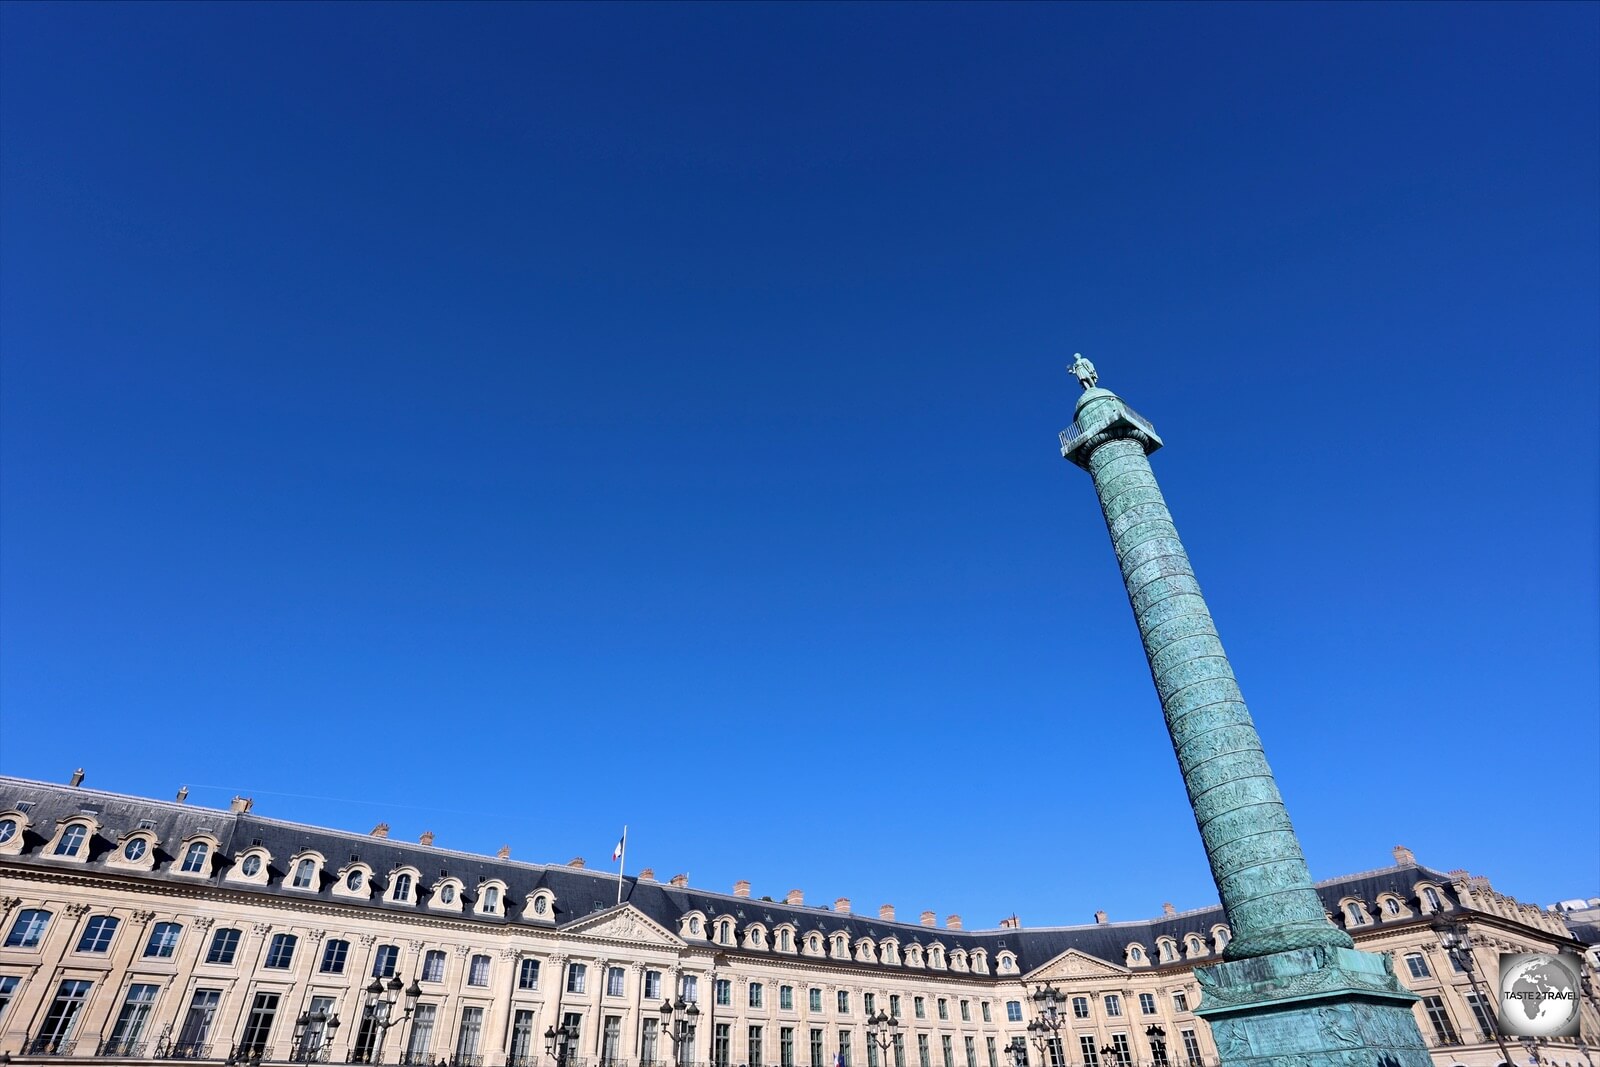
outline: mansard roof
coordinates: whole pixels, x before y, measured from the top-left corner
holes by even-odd
[[[284,887],[287,864],[304,850],[320,853],[326,864],[314,895],[333,901],[330,890],[338,871],[351,862],[364,862],[374,873],[374,894],[367,900],[338,899],[339,904],[415,914],[433,914],[413,904],[395,904],[382,899],[390,870],[414,866],[428,883],[444,875],[461,881],[470,900],[482,882],[503,881],[507,898],[500,915],[463,914],[460,920],[503,925],[541,925],[522,917],[523,903],[541,887],[555,894],[554,923],[559,928],[616,906],[618,876],[608,872],[487,857],[421,844],[273,820],[255,815],[0,776],[0,812],[26,804],[30,825],[20,855],[0,857],[0,863],[46,868],[67,865],[42,850],[60,822],[85,813],[99,822],[86,860],[91,871],[130,832],[145,826],[159,839],[153,872],[105,871],[118,877],[196,885],[195,875],[176,875],[177,851],[185,839],[207,832],[220,841],[220,861],[203,884],[218,884],[236,856],[258,845],[271,853],[270,876],[266,885],[227,885],[229,891],[305,901],[308,891]],[[740,923],[793,924],[801,934],[845,932],[850,940],[895,938],[901,945],[942,943],[947,951],[984,949],[992,962],[1005,950],[1018,956],[1018,972],[1003,977],[1015,980],[1072,949],[1121,966],[1128,943],[1138,942],[1151,952],[1158,937],[1170,936],[1181,944],[1191,932],[1209,940],[1212,927],[1227,922],[1220,905],[1146,920],[1073,926],[958,930],[874,919],[831,909],[722,894],[629,877],[623,880],[622,899],[668,930],[677,930],[680,917],[697,910],[710,919],[729,913]],[[1329,911],[1338,914],[1340,900],[1356,896],[1371,905],[1380,893],[1391,892],[1412,901],[1416,881],[1434,883],[1452,904],[1457,903],[1448,874],[1410,864],[1329,880],[1316,887]],[[864,966],[823,956],[803,958],[818,966]],[[900,965],[872,964],[887,971],[928,970]],[[739,953],[744,950],[716,945],[718,951]],[[78,874],[85,872],[83,863],[70,864]]]

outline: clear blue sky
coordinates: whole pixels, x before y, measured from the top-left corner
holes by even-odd
[[[970,925],[1067,923],[1209,904],[1215,897],[1089,479],[1056,454],[1078,388],[1064,370],[1076,349],[1167,438],[1154,460],[1318,878],[1386,865],[1394,843],[1537,903],[1600,892],[1600,424],[1600,5],[1170,5],[9,5],[0,8],[0,771],[165,797],[186,782],[204,804],[254,794],[260,813],[365,831],[380,820],[460,849],[602,865],[625,821],[631,862],[720,891],[747,877],[757,893],[962,914]]]

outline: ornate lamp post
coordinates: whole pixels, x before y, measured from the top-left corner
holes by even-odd
[[[337,1014],[320,1009],[316,1012],[306,1012],[297,1018],[295,1025],[293,1060],[297,1062],[321,1062],[326,1060],[332,1041],[341,1022]]]
[[[364,1057],[359,1048],[352,1053],[355,1062],[381,1063],[383,1046],[388,1029],[409,1019],[414,1012],[421,990],[416,979],[407,987],[398,974],[385,981],[377,977],[364,990],[363,1014],[364,1018],[363,1028],[370,1036],[370,1048]],[[397,1018],[392,1010],[399,1004],[403,989],[404,1010]]]
[[[1113,1044],[1109,1043],[1100,1049],[1101,1055],[1111,1064],[1121,1067],[1125,1064],[1123,1052]]]
[[[575,1024],[566,1023],[560,1026],[547,1029],[544,1035],[546,1052],[554,1058],[557,1067],[565,1067],[569,1054],[579,1041],[579,1030]]]
[[[881,1010],[867,1019],[867,1037],[883,1052],[882,1067],[888,1067],[889,1062],[888,1051],[894,1047],[898,1034],[899,1020]]]
[[[1027,1042],[1019,1036],[1013,1038],[1009,1044],[1003,1050],[1010,1054],[1014,1067],[1028,1067]]]
[[[683,1061],[683,1048],[686,1041],[692,1044],[700,1010],[694,1001],[686,1002],[681,995],[674,1000],[664,1000],[660,1008],[662,1029],[673,1042],[674,1050],[674,1063],[681,1065]]]
[[[1167,1067],[1169,1061],[1166,1049],[1164,1028],[1153,1024],[1146,1029],[1145,1033],[1150,1045],[1152,1060],[1156,1067]]]
[[[1058,1035],[1065,1022],[1058,1009],[1062,1001],[1060,991],[1051,984],[1037,987],[1031,997],[1036,1007],[1036,1018],[1028,1024],[1027,1029],[1041,1055],[1041,1063],[1046,1067],[1059,1067],[1062,1059]]]
[[[1499,1048],[1503,1062],[1512,1063],[1511,1058],[1498,1025],[1495,1001],[1488,997],[1480,983],[1468,927],[1465,922],[1452,918],[1441,910],[1435,912],[1430,924],[1441,945],[1456,966],[1467,974],[1489,1025],[1491,1035]]]

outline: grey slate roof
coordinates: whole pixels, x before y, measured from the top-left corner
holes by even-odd
[[[59,821],[90,811],[101,827],[90,843],[88,866],[93,870],[123,836],[147,823],[164,847],[157,849],[155,870],[146,876],[118,870],[118,875],[195,883],[193,876],[175,876],[176,850],[185,838],[205,830],[222,842],[208,881],[219,885],[232,858],[258,844],[272,855],[268,886],[226,884],[229,891],[304,899],[307,891],[283,888],[286,863],[301,850],[314,849],[328,860],[317,892],[344,905],[414,913],[418,906],[333,898],[329,891],[339,868],[356,858],[373,868],[376,892],[386,888],[388,872],[403,865],[418,868],[426,883],[445,874],[461,880],[470,903],[480,882],[497,878],[507,886],[504,914],[496,916],[463,915],[462,919],[492,925],[538,925],[520,917],[525,900],[542,887],[556,896],[554,921],[557,928],[616,905],[617,876],[606,872],[485,857],[389,839],[278,821],[258,816],[0,776],[0,812],[28,803],[30,826],[21,856],[0,857],[0,863],[45,867],[82,866],[42,854]],[[1071,949],[1120,965],[1127,945],[1137,941],[1153,956],[1156,939],[1169,934],[1180,943],[1189,932],[1208,939],[1213,925],[1226,922],[1221,905],[1140,921],[1043,928],[960,930],[884,921],[828,909],[710,892],[628,877],[621,897],[665,928],[676,931],[682,915],[697,909],[710,920],[726,913],[745,923],[794,924],[802,938],[811,931],[848,933],[850,939],[895,937],[903,947],[939,943],[947,950],[984,948],[993,964],[999,951],[1012,951],[1023,975]],[[1328,910],[1337,913],[1339,900],[1350,895],[1364,900],[1381,927],[1383,919],[1373,901],[1385,891],[1411,901],[1415,881],[1428,880],[1453,901],[1449,876],[1427,867],[1393,867],[1331,880],[1317,886]],[[830,959],[807,957],[810,963],[826,967]]]

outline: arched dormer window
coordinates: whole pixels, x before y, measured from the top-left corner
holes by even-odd
[[[841,932],[834,935],[831,940],[832,948],[832,956],[837,959],[850,959],[848,936]]]
[[[1169,937],[1165,937],[1157,939],[1158,960],[1162,965],[1176,961],[1178,957],[1177,946],[1175,941]]]
[[[325,861],[320,853],[305,851],[291,858],[289,865],[289,872],[285,880],[286,887],[301,890],[316,892],[321,888],[321,871]]]
[[[919,944],[914,942],[905,948],[905,961],[907,966],[919,968],[924,967],[924,956],[923,947]]]
[[[765,929],[760,923],[753,923],[746,928],[744,942],[746,948],[757,950],[765,950],[767,946],[766,933]]]
[[[940,944],[936,943],[928,947],[927,961],[929,967],[933,969],[946,969],[945,948]]]
[[[1008,950],[997,953],[996,962],[996,971],[1001,974],[1012,974],[1017,972],[1017,961],[1015,955]]]
[[[1445,910],[1444,902],[1442,896],[1436,887],[1425,884],[1419,884],[1417,888],[1418,896],[1424,913],[1432,913]]]
[[[74,822],[68,824],[58,837],[52,850],[53,855],[64,858],[81,858],[86,846],[90,832],[87,823]]]
[[[1135,944],[1131,944],[1126,947],[1125,952],[1126,962],[1128,966],[1143,966],[1148,963],[1141,945]]]
[[[12,855],[19,854],[23,848],[25,832],[31,827],[31,821],[27,813],[14,808],[0,812],[0,855]]]
[[[1361,926],[1367,924],[1370,920],[1366,913],[1364,906],[1359,900],[1347,899],[1341,902],[1341,911],[1345,918],[1347,927]]]
[[[107,854],[106,861],[108,865],[145,871],[153,871],[156,855],[157,839],[152,831],[140,829],[128,834],[118,842],[116,847]]]
[[[806,936],[805,943],[805,951],[807,955],[820,956],[824,953],[822,936],[816,932],[812,932]]]
[[[881,961],[888,965],[898,965],[900,961],[900,951],[898,941],[891,937],[886,937],[880,944],[879,949]]]
[[[705,940],[705,918],[700,911],[692,911],[684,914],[680,919],[680,936],[688,940]]]
[[[1212,941],[1213,952],[1221,954],[1231,939],[1231,931],[1226,925],[1218,924],[1212,927],[1210,932]]]
[[[1197,935],[1191,934],[1186,937],[1186,954],[1188,958],[1195,958],[1203,956],[1206,954],[1205,942]]]
[[[415,902],[415,895],[418,878],[415,873],[409,869],[402,869],[390,874],[387,898],[393,903],[406,904],[411,904]]]
[[[229,881],[260,885],[267,885],[270,874],[270,855],[263,847],[255,846],[238,855],[232,867],[227,870],[225,878]]]
[[[367,864],[357,861],[345,866],[338,874],[337,878],[330,890],[335,895],[355,899],[370,899],[372,895],[373,872]]]
[[[208,832],[202,831],[184,839],[175,853],[177,861],[171,869],[178,874],[196,878],[205,878],[211,874],[214,861],[220,850],[220,841]]]
[[[734,945],[734,921],[730,918],[721,918],[715,925],[715,939],[717,943],[724,945]]]
[[[971,968],[975,973],[988,974],[988,961],[986,949],[978,948],[972,951],[971,956]]]
[[[497,879],[483,883],[479,888],[476,912],[481,915],[492,916],[500,915],[504,912],[505,885]]]
[[[951,970],[965,973],[968,969],[968,957],[966,951],[962,949],[953,949],[950,954],[949,961]]]
[[[876,955],[874,942],[869,938],[860,938],[856,944],[855,960],[859,962],[876,962]]]
[[[547,888],[540,888],[530,895],[524,907],[523,917],[538,922],[554,922],[555,910],[555,895]]]
[[[446,876],[434,883],[427,905],[431,909],[461,913],[462,907],[463,887],[458,879]]]
[[[795,951],[795,932],[792,926],[785,924],[775,928],[773,936],[774,947],[777,951],[789,953]]]

